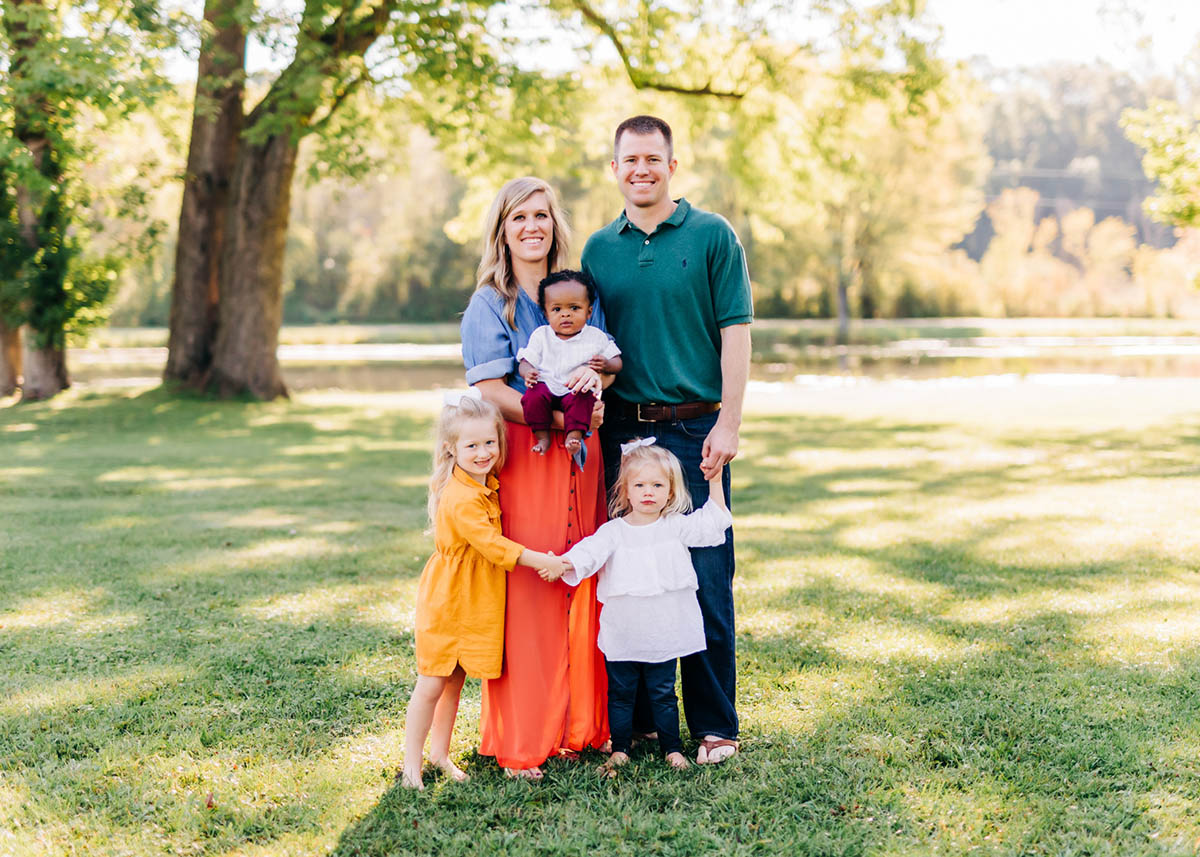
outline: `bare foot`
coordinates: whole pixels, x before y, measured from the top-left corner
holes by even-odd
[[[681,752],[673,752],[666,755],[666,761],[673,769],[681,770],[690,767],[689,761],[685,758]]]
[[[582,431],[574,430],[567,433],[565,443],[566,450],[569,456],[573,456],[578,453],[582,445]]]
[[[463,771],[451,760],[448,758],[443,760],[433,762],[443,773],[447,777],[456,782],[466,782],[471,778]]]
[[[506,777],[513,779],[518,779],[535,781],[543,779],[543,773],[540,768],[535,766],[535,767],[525,769],[507,768],[503,769]]]
[[[630,761],[630,757],[624,752],[617,751],[612,753],[606,763],[600,767],[599,772],[608,777],[615,777],[617,768],[626,764]]]
[[[539,454],[545,454],[550,446],[550,435],[548,431],[541,430],[533,432],[536,441],[531,450]]]
[[[720,764],[737,753],[740,748],[736,740],[724,739],[711,735],[707,735],[701,741],[697,756],[697,764]]]
[[[636,746],[640,743],[647,741],[658,741],[658,733],[655,731],[643,733],[634,732],[632,738],[632,746]]]
[[[598,748],[599,752],[605,754],[610,754],[612,751],[612,743],[611,739],[608,739]]]
[[[399,781],[404,788],[419,790],[424,790],[420,765],[415,770],[411,770],[406,766],[400,771]]]

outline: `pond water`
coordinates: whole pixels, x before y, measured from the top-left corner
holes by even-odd
[[[1200,377],[1200,336],[983,336],[955,339],[911,338],[878,345],[827,346],[775,343],[756,357],[751,376],[760,381],[785,381],[817,378],[922,379],[969,376],[1056,374],[1107,375],[1122,377]],[[287,383],[293,391],[334,388],[367,391],[397,391],[463,384],[463,375],[458,344],[366,343],[354,344],[281,345],[278,351]],[[101,347],[72,350],[68,358],[73,382],[86,387],[141,386],[159,379],[167,356],[165,347]]]

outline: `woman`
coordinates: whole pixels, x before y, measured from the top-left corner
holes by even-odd
[[[499,408],[506,421],[509,455],[499,479],[503,534],[533,549],[561,554],[606,520],[598,428],[604,407],[597,401],[583,469],[579,470],[565,450],[560,412],[556,414],[551,448],[543,456],[532,451],[536,440],[524,420],[520,399],[526,387],[517,370],[516,352],[546,320],[537,300],[538,283],[549,273],[566,265],[569,231],[551,187],[540,179],[528,177],[511,180],[500,190],[487,217],[477,290],[464,313],[461,331],[467,382]],[[601,747],[608,737],[605,667],[596,644],[599,613],[593,580],[573,590],[560,582],[545,582],[529,567],[519,566],[507,576],[504,673],[497,679],[484,681],[480,753],[494,756],[509,776],[537,779],[543,775],[540,766],[551,755]],[[596,378],[596,373],[584,365],[570,379],[582,385]],[[597,302],[590,323],[603,329],[603,314]]]

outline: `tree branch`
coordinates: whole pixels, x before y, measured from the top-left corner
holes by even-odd
[[[592,7],[588,0],[570,0],[572,6],[578,10],[588,22],[612,43],[620,58],[630,81],[638,89],[649,89],[676,94],[706,96],[738,101],[746,95],[744,91],[714,89],[710,80],[702,86],[685,86],[648,74],[632,64],[628,51],[616,30],[609,21]]]

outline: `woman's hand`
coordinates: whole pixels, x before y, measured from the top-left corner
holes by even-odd
[[[605,404],[601,398],[596,398],[589,425],[590,431],[594,432],[598,430],[603,423],[604,418]]]
[[[566,385],[573,393],[578,393],[588,389],[600,390],[600,374],[585,364],[576,368],[567,379]]]

